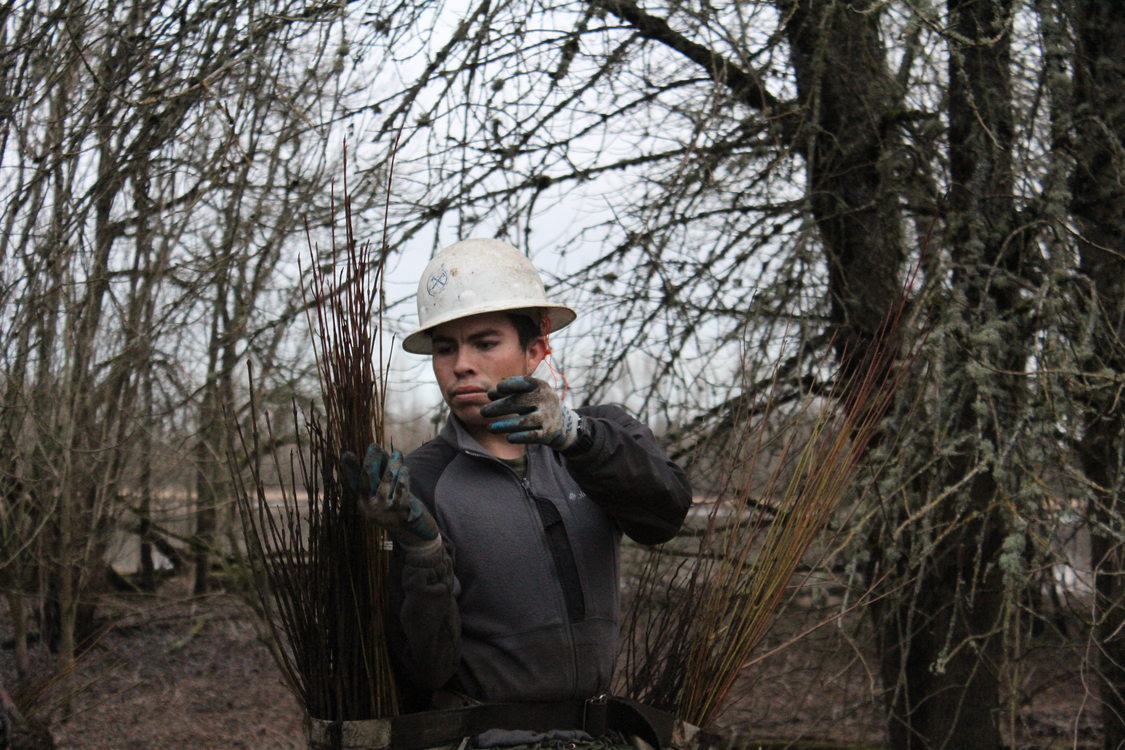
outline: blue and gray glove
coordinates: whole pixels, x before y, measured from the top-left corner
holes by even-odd
[[[361,511],[370,520],[387,530],[388,534],[405,550],[412,553],[426,554],[441,548],[441,537],[435,520],[422,502],[410,492],[408,470],[399,451],[386,452],[376,444],[372,444],[367,450],[362,467],[354,453],[346,452],[341,456],[341,470],[346,483],[359,498]]]
[[[578,437],[579,416],[563,404],[549,384],[541,380],[528,376],[516,376],[503,379],[487,394],[492,402],[480,408],[481,417],[489,418],[516,415],[490,423],[487,428],[494,434],[506,434],[509,443],[539,443],[547,445],[556,450],[564,450],[574,444]]]

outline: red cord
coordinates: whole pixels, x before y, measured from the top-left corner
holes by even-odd
[[[550,318],[546,312],[540,312],[540,329],[546,349],[544,361],[552,375],[552,387],[558,390],[558,380],[562,380],[562,392],[560,396],[560,400],[565,399],[569,389],[569,384],[565,375],[556,365],[552,353],[549,341],[549,336],[552,329]]]

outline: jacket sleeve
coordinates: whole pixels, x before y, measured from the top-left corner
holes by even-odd
[[[396,545],[392,558],[392,576],[390,641],[398,682],[404,693],[403,702],[407,710],[428,710],[431,693],[451,680],[459,665],[461,649],[461,627],[458,600],[460,585],[454,573],[453,557],[455,553],[447,540],[438,551],[427,554],[409,554]],[[452,447],[435,439],[406,458],[410,473],[410,490],[435,515],[435,489],[438,479],[453,454]]]
[[[576,409],[582,418],[583,443],[562,453],[567,470],[586,494],[605,510],[631,539],[642,544],[658,544],[674,537],[681,525],[692,500],[690,484],[683,470],[666,456],[647,427],[617,406],[603,405]]]
[[[457,599],[459,585],[453,572],[452,556],[447,544],[440,551],[425,555],[404,554],[396,549],[393,570],[398,580],[392,598],[392,612],[398,613],[391,625],[395,635],[391,640],[400,682],[419,694],[411,703],[427,703],[430,693],[446,684],[456,671],[460,658],[461,629]]]

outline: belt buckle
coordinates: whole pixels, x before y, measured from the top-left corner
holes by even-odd
[[[608,694],[603,693],[584,700],[582,718],[583,730],[592,736],[600,736],[608,732],[607,717]]]

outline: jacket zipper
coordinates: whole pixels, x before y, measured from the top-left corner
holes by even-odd
[[[514,469],[493,455],[465,449],[468,454],[491,460],[506,469],[518,483],[523,490],[525,499],[533,513],[533,518],[537,520],[541,540],[541,548],[546,555],[555,574],[555,589],[556,607],[564,624],[567,643],[571,657],[571,693],[577,693],[578,688],[579,668],[574,640],[573,626],[562,588],[562,578],[558,565],[547,538],[547,533],[530,484],[531,462],[531,452],[525,453],[527,460],[525,475],[520,477]]]

